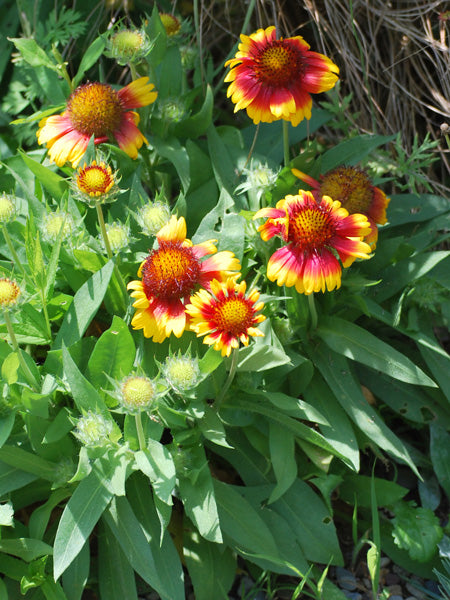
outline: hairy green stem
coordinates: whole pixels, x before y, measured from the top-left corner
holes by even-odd
[[[97,202],[96,206],[98,221],[100,228],[101,234],[104,242],[107,255],[110,260],[113,260],[113,255],[106,228],[102,209],[101,204]],[[114,272],[123,295],[125,302],[125,308],[128,303],[128,295],[125,283],[116,263],[114,261]]]
[[[237,369],[239,348],[234,348],[232,354],[232,358],[231,365],[227,380],[226,380],[224,385],[215,402],[215,408],[217,412],[219,410],[222,403],[230,386],[234,379]]]
[[[142,422],[141,413],[137,413],[135,416],[135,421],[140,450],[144,450],[146,449],[146,445],[144,432]]]
[[[4,312],[4,317],[6,326],[13,350],[17,353],[19,360],[20,365],[23,372],[29,384],[33,391],[37,392],[39,388],[38,383],[35,378],[27,364],[23,356],[15,335],[12,324],[9,314],[6,309]]]
[[[25,270],[21,263],[19,258],[15,250],[14,246],[7,230],[7,228],[5,224],[4,223],[2,228],[5,240],[12,256],[14,263],[14,265],[18,267],[22,274],[23,275],[25,275]]]

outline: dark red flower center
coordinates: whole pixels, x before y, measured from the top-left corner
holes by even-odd
[[[248,328],[253,324],[253,309],[249,301],[244,298],[236,297],[231,296],[217,302],[213,309],[213,315],[212,319],[215,325],[215,329],[219,331],[226,332],[237,337],[247,332]]]
[[[287,87],[291,84],[297,84],[302,76],[304,71],[304,62],[302,54],[285,40],[275,40],[269,45],[262,49],[260,53],[254,60],[254,70],[259,80],[267,86],[276,87]]]
[[[201,264],[194,254],[191,247],[183,246],[179,241],[161,241],[158,249],[153,251],[147,258],[142,269],[142,279],[144,292],[148,298],[154,297],[165,300],[181,299],[191,294],[200,280]]]
[[[339,167],[324,176],[320,184],[320,196],[326,195],[337,201],[341,202],[342,205],[350,214],[357,213],[367,214],[373,199],[373,187],[367,174],[363,171],[355,167]]]
[[[69,98],[67,107],[73,127],[78,131],[82,133],[96,138],[100,137],[104,137],[118,129],[120,125],[124,111],[118,93],[109,85],[95,82],[82,85],[75,89]]]
[[[312,252],[319,250],[327,246],[335,234],[335,225],[329,214],[329,210],[320,206],[312,203],[312,201],[306,205],[293,210],[292,214],[289,215],[288,234],[288,241],[295,244],[298,249]]]

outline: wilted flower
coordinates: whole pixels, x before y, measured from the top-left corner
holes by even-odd
[[[179,19],[173,15],[168,13],[159,13],[159,16],[164,27],[167,35],[169,37],[175,36],[180,32],[181,28],[181,24]]]
[[[138,114],[130,109],[147,106],[155,101],[158,92],[153,91],[154,85],[149,83],[149,77],[143,77],[134,81],[117,91],[108,84],[93,82],[81,85],[74,90],[68,100],[66,109],[63,113],[44,118],[39,124],[37,135],[39,144],[47,144],[50,160],[62,167],[68,160],[75,169],[86,150],[92,135],[96,144],[105,143],[113,136],[121,149],[134,159],[138,157],[138,150],[147,140],[137,127],[140,119]]]
[[[386,210],[390,200],[380,188],[373,186],[366,172],[354,166],[341,166],[321,176],[319,182],[303,172],[293,168],[291,173],[312,187],[313,194],[318,201],[324,194],[339,202],[350,214],[359,213],[366,215],[371,227],[370,233],[365,237],[365,241],[375,248],[378,236],[377,224],[383,224],[387,223]]]
[[[267,267],[267,275],[270,281],[276,281],[279,286],[295,287],[298,292],[308,295],[315,292],[340,288],[342,267],[335,255],[336,252],[345,268],[350,266],[356,258],[370,258],[371,247],[361,240],[370,232],[370,225],[366,216],[357,213],[350,215],[339,203],[324,195],[319,204],[311,192],[300,190],[297,196],[288,195],[277,203],[276,208],[263,208],[255,214],[254,218],[267,217],[267,221],[259,227],[262,239],[266,241],[277,235],[287,244],[272,254]]]
[[[142,280],[131,281],[127,288],[133,290],[131,296],[136,299],[133,305],[137,309],[131,323],[134,329],[142,329],[145,337],[152,338],[156,342],[162,342],[173,333],[176,337],[180,337],[186,328],[187,324],[185,305],[191,295],[199,288],[209,288],[212,279],[224,280],[233,272],[239,270],[241,264],[231,251],[218,252],[214,244],[215,240],[210,240],[194,245],[186,237],[186,222],[182,216],[179,220],[173,215],[170,221],[157,233],[158,249],[152,251],[139,268],[138,275]],[[215,254],[201,261],[204,256]]]
[[[256,326],[265,319],[264,315],[258,313],[264,306],[264,302],[259,302],[259,292],[255,289],[246,296],[246,282],[237,283],[235,277],[231,277],[224,283],[215,280],[211,282],[211,292],[202,289],[191,297],[191,303],[186,307],[186,311],[191,318],[190,328],[197,333],[197,336],[205,336],[203,342],[210,345],[214,345],[214,349],[221,351],[222,356],[230,356],[232,349],[239,347],[239,342],[248,345],[250,337],[260,337],[264,335]]]
[[[266,29],[259,29],[249,36],[242,34],[237,54],[224,64],[231,67],[224,81],[230,83],[227,94],[235,105],[235,112],[244,108],[255,124],[262,122],[271,122],[281,119],[288,121],[295,127],[305,118],[310,120],[312,103],[311,94],[323,92],[331,89],[337,81],[339,69],[330,59],[323,55],[309,50],[309,46],[301,36],[276,39],[275,27],[271,26]]]

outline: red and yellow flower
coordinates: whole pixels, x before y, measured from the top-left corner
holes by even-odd
[[[264,320],[265,316],[257,313],[264,307],[264,302],[259,302],[259,293],[255,288],[246,296],[246,282],[236,283],[236,277],[231,277],[223,283],[216,280],[211,282],[211,291],[201,290],[191,297],[191,304],[187,304],[186,311],[191,318],[190,328],[197,333],[197,337],[205,336],[203,343],[213,345],[215,350],[221,351],[222,356],[230,356],[232,348],[238,348],[240,342],[247,347],[250,337],[260,337],[264,335],[256,326]]]
[[[239,261],[231,251],[216,252],[215,240],[210,240],[194,245],[186,236],[186,223],[183,217],[179,218],[172,216],[170,220],[157,234],[158,248],[152,251],[139,268],[138,275],[141,279],[129,283],[127,288],[134,291],[130,294],[135,300],[133,306],[137,309],[131,323],[134,329],[142,329],[145,337],[152,338],[156,342],[162,342],[173,333],[176,337],[180,337],[185,329],[189,326],[185,309],[186,304],[192,294],[202,288],[209,289],[213,278],[222,281],[241,269]],[[207,255],[214,255],[203,260]]]
[[[300,190],[297,196],[288,195],[277,203],[276,208],[271,207],[260,209],[253,218],[267,217],[267,221],[259,227],[262,239],[266,241],[277,235],[287,244],[271,255],[266,272],[269,280],[276,281],[279,286],[295,287],[298,292],[308,295],[315,292],[340,288],[342,268],[336,254],[344,267],[350,266],[356,258],[368,259],[371,252],[370,245],[361,240],[370,232],[370,225],[366,216],[361,214],[351,214],[337,201],[325,196],[318,203],[311,192]]]
[[[93,135],[95,144],[107,142],[111,137],[115,138],[120,148],[126,152],[133,159],[137,158],[139,147],[148,142],[137,126],[140,119],[138,114],[130,109],[146,106],[154,102],[158,92],[153,91],[154,85],[149,83],[149,77],[143,77],[134,81],[117,91],[107,84],[93,82],[81,85],[74,90],[68,100],[66,109],[63,113],[45,118],[40,122],[37,136],[39,144],[45,144],[49,150],[49,159],[61,167],[69,160],[73,168],[77,166],[86,150],[90,139]]]
[[[390,200],[380,188],[373,186],[366,172],[354,166],[341,166],[320,177],[319,181],[293,167],[292,173],[311,187],[314,195],[318,201],[322,196],[328,196],[337,201],[351,214],[358,213],[366,215],[371,227],[371,232],[365,237],[365,241],[371,245],[372,249],[375,249],[378,236],[378,230],[377,225],[384,225],[387,221],[386,210]]]
[[[229,83],[227,94],[235,105],[235,112],[244,108],[255,124],[283,119],[296,126],[305,118],[311,119],[312,98],[310,94],[323,92],[332,89],[338,78],[339,69],[330,59],[323,55],[309,50],[310,47],[301,36],[277,39],[275,27],[271,26],[266,29],[259,29],[249,36],[241,34],[241,42],[235,57],[224,63],[231,68],[225,79]]]

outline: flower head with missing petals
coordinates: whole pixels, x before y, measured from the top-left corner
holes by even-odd
[[[260,337],[264,335],[256,326],[266,319],[264,315],[258,313],[264,306],[263,302],[259,302],[259,291],[253,290],[246,296],[246,285],[245,280],[237,284],[236,277],[231,277],[225,282],[220,282],[215,280],[211,282],[211,291],[201,290],[191,297],[191,303],[187,306],[186,311],[191,318],[190,328],[200,336],[205,336],[203,343],[213,345],[215,350],[221,351],[222,356],[230,356],[232,348],[238,348],[240,342],[247,347],[250,337]]]
[[[186,236],[186,223],[183,217],[179,218],[172,216],[170,220],[157,234],[158,248],[152,251],[141,265],[137,274],[143,279],[130,282],[127,288],[133,290],[131,295],[136,299],[133,305],[137,310],[132,320],[132,326],[136,329],[142,329],[145,337],[152,338],[156,342],[162,342],[173,333],[176,337],[180,337],[188,325],[185,309],[185,305],[190,296],[200,288],[209,289],[212,279],[224,280],[234,272],[240,269],[240,262],[229,250],[216,253],[215,240],[210,240],[194,245]],[[205,256],[215,254],[203,260]]]
[[[366,216],[357,213],[350,215],[339,202],[325,196],[318,203],[312,193],[300,190],[297,196],[288,195],[277,203],[276,208],[263,208],[255,214],[254,218],[266,217],[267,221],[259,227],[262,239],[266,241],[277,235],[287,244],[272,254],[267,267],[267,275],[270,281],[276,281],[279,286],[295,287],[298,292],[308,295],[312,293],[326,290],[331,291],[340,287],[342,268],[336,253],[345,268],[350,266],[356,258],[370,258],[371,249],[369,245],[361,240],[370,232],[370,225]]]
[[[360,213],[367,216],[371,227],[370,233],[365,237],[365,241],[370,244],[374,251],[378,237],[378,225],[383,225],[387,222],[386,211],[390,201],[381,189],[372,185],[366,172],[354,166],[341,166],[321,176],[319,181],[302,172],[297,169],[293,168],[292,173],[311,187],[313,194],[318,200],[323,196],[328,196],[337,201],[351,214]]]
[[[138,151],[147,140],[138,128],[139,115],[131,109],[147,106],[155,101],[158,92],[153,91],[154,85],[149,83],[149,77],[143,77],[134,81],[117,91],[108,84],[93,82],[81,85],[74,90],[68,100],[66,109],[63,113],[44,118],[39,124],[37,135],[39,144],[45,144],[49,150],[49,159],[62,167],[68,160],[75,169],[79,163],[88,146],[89,141],[93,136],[95,144],[107,142],[111,137],[115,138],[120,148],[134,159],[138,157]]]
[[[237,54],[224,64],[231,68],[224,81],[230,83],[227,94],[235,105],[235,112],[244,108],[255,124],[283,119],[296,126],[305,118],[310,120],[312,103],[311,94],[323,92],[331,89],[337,81],[339,69],[330,59],[323,55],[309,50],[309,46],[301,36],[277,39],[275,27],[271,26],[266,29],[259,29],[249,36],[242,34]]]

